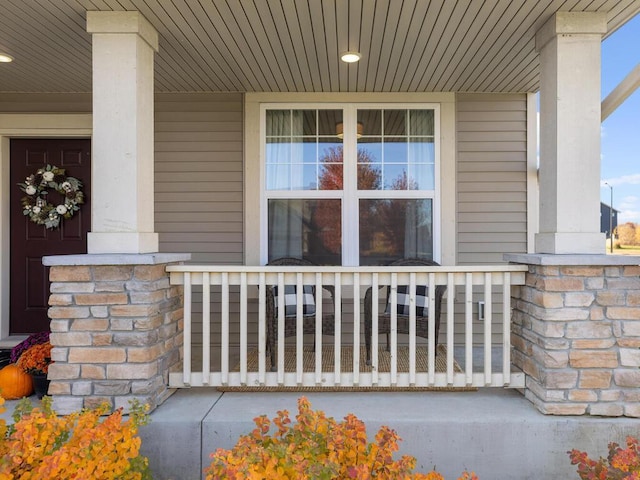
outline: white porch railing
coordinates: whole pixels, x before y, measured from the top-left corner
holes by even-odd
[[[215,386],[412,387],[524,387],[524,373],[511,371],[510,319],[511,285],[523,285],[527,267],[511,265],[451,267],[330,267],[174,265],[168,267],[171,284],[184,285],[184,352],[183,371],[170,374],[170,387]],[[364,335],[361,328],[364,292],[372,286],[372,329],[378,331],[379,287],[386,285],[445,285],[447,289],[442,305],[441,332],[445,330],[446,368],[436,369],[433,313],[435,288],[429,288],[427,368],[421,371],[416,368],[415,310],[411,308],[410,333],[407,337],[409,371],[397,371],[398,337],[394,330],[397,320],[395,307],[391,309],[390,371],[378,371],[378,335],[371,336],[372,366],[364,369],[360,356],[354,354],[351,366],[340,365],[342,345],[350,344],[356,353],[360,351]],[[303,328],[297,328],[295,342],[295,371],[285,371],[284,361],[285,339],[283,334],[278,334],[276,350],[278,360],[275,372],[270,370],[266,353],[266,286],[299,285],[314,285],[319,293],[323,286],[334,286],[335,336],[325,343],[324,348],[333,349],[334,364],[331,371],[323,371],[320,355],[316,355],[312,371],[303,368]],[[201,314],[201,346],[192,342],[194,321]],[[322,332],[323,302],[318,301],[316,311],[316,333]],[[474,313],[474,299],[484,301],[484,318],[481,322]],[[323,335],[315,334],[314,353],[323,351]],[[252,350],[258,357],[257,365],[249,369],[248,356]],[[501,348],[501,361],[492,360],[493,347]],[[454,352],[459,352],[462,369],[454,368]],[[474,349],[483,351],[481,361],[474,362]],[[249,338],[252,312],[255,331],[253,341]],[[302,326],[302,308],[297,309],[297,325]],[[284,319],[280,313],[278,333],[283,331]],[[500,310],[506,313],[500,316],[493,314]]]

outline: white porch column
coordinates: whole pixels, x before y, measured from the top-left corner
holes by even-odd
[[[601,38],[607,30],[605,13],[586,12],[582,13],[557,12],[536,34],[536,47],[540,54],[541,74],[540,107],[540,228],[535,240],[537,253],[565,254],[605,254],[604,234],[600,233],[600,184],[601,72]]]
[[[158,48],[158,34],[149,22],[138,12],[106,12],[88,11],[87,16],[87,31],[92,34],[93,54],[93,126],[92,149],[92,230],[88,235],[88,253],[149,253],[158,251],[158,234],[154,232],[154,73],[153,69],[154,53]]]

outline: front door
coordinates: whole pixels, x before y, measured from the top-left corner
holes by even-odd
[[[48,268],[42,265],[42,257],[48,255],[71,254],[86,254],[86,235],[90,228],[90,189],[91,185],[90,150],[90,139],[12,139],[10,150],[10,247],[11,251],[10,270],[10,334],[33,333],[50,329],[47,315],[49,290]],[[84,202],[70,219],[62,219],[58,227],[50,228],[32,222],[29,217],[24,215],[21,199],[26,195],[17,184],[24,182],[26,178],[47,165],[63,168],[67,177],[77,178],[83,185]],[[64,197],[53,189],[49,189],[46,198],[54,205],[61,202]]]

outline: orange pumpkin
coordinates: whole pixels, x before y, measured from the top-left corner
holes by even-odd
[[[7,400],[16,399],[31,395],[33,392],[33,385],[31,376],[25,372],[15,364],[9,364],[0,370],[0,395]]]

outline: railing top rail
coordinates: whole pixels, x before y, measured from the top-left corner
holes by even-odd
[[[383,272],[387,273],[398,272],[426,272],[449,273],[478,273],[526,272],[529,268],[525,265],[480,265],[458,266],[365,266],[353,267],[331,266],[258,266],[194,264],[167,265],[166,271],[171,272],[186,272],[235,273],[286,272],[297,271],[305,273],[370,273]]]

